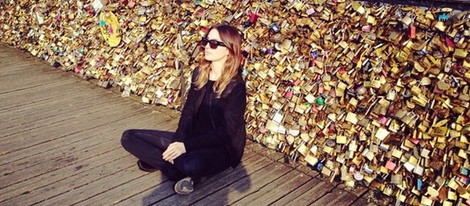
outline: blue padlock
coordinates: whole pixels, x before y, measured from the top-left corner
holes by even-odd
[[[416,184],[418,192],[419,190],[420,192],[423,188],[423,183],[421,179],[417,179],[417,183]]]

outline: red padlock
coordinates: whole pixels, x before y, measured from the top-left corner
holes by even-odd
[[[85,8],[88,13],[90,16],[94,16],[95,14],[94,10],[90,4],[86,4],[88,5],[85,5]]]
[[[452,47],[450,48],[455,48],[455,45],[452,40],[448,37],[445,38],[445,39],[447,46]]]
[[[346,71],[344,67],[340,67],[338,71],[339,74],[344,74]]]
[[[201,27],[200,29],[200,33],[201,31],[204,35],[208,33],[207,32],[209,31],[209,28],[205,27]]]
[[[409,28],[410,34],[410,38],[412,39],[416,38],[416,27],[413,23],[412,26],[411,24]]]
[[[335,128],[335,124],[334,123],[330,124],[330,125],[328,129],[328,133],[332,134],[336,132]]]

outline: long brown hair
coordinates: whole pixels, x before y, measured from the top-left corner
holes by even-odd
[[[238,73],[242,58],[241,57],[241,48],[242,40],[241,36],[236,28],[232,26],[222,24],[211,27],[205,35],[206,39],[208,35],[212,29],[216,29],[219,33],[221,40],[226,46],[229,51],[229,54],[224,64],[224,67],[220,78],[214,83],[213,88],[214,92],[217,93],[218,98],[230,82]],[[208,82],[210,70],[210,66],[211,62],[206,60],[202,57],[199,68],[199,74],[195,82],[196,89],[200,89]]]

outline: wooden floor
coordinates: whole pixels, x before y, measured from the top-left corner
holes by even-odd
[[[175,130],[180,113],[176,111],[153,105],[145,105],[131,98],[122,98],[119,93],[99,87],[74,75],[54,68],[19,50],[0,44],[0,205],[87,205],[228,205],[281,205],[382,205],[373,192],[362,188],[348,188],[322,179],[317,173],[302,165],[289,165],[282,163],[282,155],[253,143],[248,144],[241,166],[226,171],[198,185],[195,192],[187,196],[176,195],[172,188],[174,183],[166,179],[160,172],[150,173],[139,171],[135,165],[136,159],[125,151],[120,144],[121,133],[128,128],[144,128],[166,130]]]

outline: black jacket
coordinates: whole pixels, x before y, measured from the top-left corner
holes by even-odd
[[[202,102],[206,90],[205,86],[197,91],[194,84],[198,74],[198,67],[193,71],[191,86],[188,93],[187,99],[184,105],[181,117],[175,135],[175,141],[183,142],[187,151],[192,151],[204,148],[223,146],[229,152],[230,158],[230,166],[235,167],[240,163],[246,142],[246,133],[244,115],[246,107],[246,88],[245,83],[240,74],[229,83],[219,99],[212,97],[214,104],[213,106],[221,108],[222,114],[222,121],[218,122],[216,127],[202,136],[194,137],[192,132],[193,120]]]

